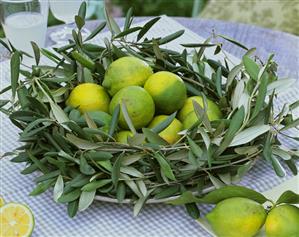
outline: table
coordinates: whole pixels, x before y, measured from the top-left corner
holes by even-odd
[[[127,205],[123,205],[94,202],[93,207],[81,213],[72,220],[67,217],[65,207],[54,203],[50,192],[37,197],[32,197],[27,203],[32,207],[34,207],[33,211],[37,217],[42,217],[49,222],[43,221],[39,218],[36,219],[36,227],[33,236],[83,236],[130,237],[138,236],[142,237],[169,236],[179,237],[184,236],[208,236],[195,221],[186,215],[183,207],[174,207],[161,204],[149,205],[145,209],[136,219],[132,217],[131,207]],[[249,47],[258,46],[258,53],[264,60],[272,52],[277,52],[276,61],[280,64],[279,73],[282,76],[290,76],[298,78],[299,68],[298,70],[299,60],[299,38],[288,34],[264,29],[246,25],[227,23],[219,21],[198,19],[174,18],[181,24],[204,37],[210,37],[212,28],[218,33],[227,35],[240,41]],[[25,187],[19,192],[11,193],[9,201],[22,202],[31,190]],[[238,48],[231,44],[225,44],[225,49],[236,56],[241,57],[243,52]],[[91,21],[87,23],[87,28],[92,29],[99,23],[95,21]],[[7,177],[10,182],[12,187],[23,179],[12,180]],[[267,171],[257,167],[255,169],[257,173],[266,172],[270,172],[271,168]],[[9,167],[16,164],[10,164],[5,167],[3,172],[9,174]],[[5,52],[0,50],[0,56],[0,60],[5,60]],[[267,188],[265,184],[260,186],[258,191],[263,191]],[[136,22],[145,20],[148,18],[137,18]],[[47,38],[47,46],[54,44]],[[122,24],[125,19],[117,19],[118,23]],[[48,34],[57,28],[51,27]],[[243,182],[245,185],[249,183]]]

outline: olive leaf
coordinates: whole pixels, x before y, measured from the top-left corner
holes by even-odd
[[[161,168],[161,173],[162,173],[168,178],[172,180],[176,180],[176,179],[171,168],[169,164],[164,157],[160,154],[155,154],[154,156],[157,160]]]
[[[55,202],[58,202],[58,200],[61,196],[63,193],[64,187],[64,183],[63,178],[60,174],[57,178],[54,188],[53,193],[53,198]]]
[[[270,126],[268,125],[259,125],[257,126],[253,126],[244,130],[239,133],[236,134],[231,142],[229,146],[230,147],[241,145],[248,143],[257,137],[265,133],[270,130]]]
[[[292,191],[288,190],[281,194],[281,195],[276,202],[276,205],[283,203],[292,204],[298,204],[299,202],[299,195],[295,193]]]
[[[87,192],[85,192],[83,191],[80,196],[79,201],[78,207],[78,211],[83,211],[87,209],[92,203],[94,199],[96,192],[96,190],[93,191]]]
[[[168,127],[172,122],[175,119],[177,112],[176,112],[172,114],[165,119],[161,122],[155,126],[151,129],[154,133],[159,133]]]
[[[16,94],[18,83],[20,71],[20,53],[17,51],[12,54],[10,63],[11,75],[11,82],[12,98],[14,99]]]

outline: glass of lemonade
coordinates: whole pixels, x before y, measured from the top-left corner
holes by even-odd
[[[45,46],[46,33],[47,29],[48,7],[48,0],[0,0],[0,20],[7,38],[16,49],[21,50],[33,56],[33,49],[32,51],[31,41],[35,42],[38,46],[43,47]]]
[[[54,16],[58,19],[64,22],[66,25],[58,30],[58,31],[53,32],[50,36],[51,39],[55,42],[59,44],[60,43],[64,43],[68,41],[68,39],[72,38],[72,31],[75,27],[74,25],[75,17],[78,13],[79,9],[81,5],[84,0],[49,0],[50,6],[50,8]],[[84,33],[86,32],[81,32]]]

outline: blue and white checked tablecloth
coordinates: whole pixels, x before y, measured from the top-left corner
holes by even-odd
[[[18,164],[10,163],[9,159],[2,159],[0,162],[0,193],[7,202],[16,202],[25,203],[29,205],[34,212],[36,226],[32,237],[65,237],[69,236],[108,237],[158,237],[162,236],[183,237],[208,236],[208,234],[192,219],[186,215],[183,207],[177,207],[160,204],[155,204],[147,205],[138,217],[133,218],[131,206],[98,202],[94,202],[91,207],[87,210],[78,214],[75,218],[70,219],[66,212],[66,207],[53,201],[51,192],[47,192],[37,197],[32,197],[28,196],[34,186],[33,180],[35,175],[22,176],[19,171],[24,168],[22,164]],[[274,187],[290,177],[289,173],[283,178],[278,178],[274,173],[270,166],[259,160],[256,165],[241,183],[261,192]],[[1,154],[12,150],[17,146],[18,130],[10,124],[8,119],[1,115],[0,119],[0,150]],[[172,19],[164,16],[161,21],[154,27],[150,34],[163,36],[184,28],[184,27]],[[166,46],[178,50],[180,49],[179,44],[183,42],[186,43],[202,42],[204,40],[193,32],[186,29],[185,36]],[[299,79],[297,84],[287,93],[279,97],[276,105],[279,109],[286,102],[294,101],[299,99]],[[9,83],[9,62],[5,61],[0,64],[0,89]],[[296,72],[280,68],[280,75],[288,76],[289,75],[298,76],[298,67]],[[95,41],[100,42],[103,37],[108,35],[103,34]],[[204,206],[200,208],[206,212],[210,207]],[[286,145],[299,147],[298,144],[288,144]]]

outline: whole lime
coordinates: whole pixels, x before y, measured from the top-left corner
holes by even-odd
[[[119,104],[121,105],[122,101],[124,102],[128,111],[129,116],[135,128],[138,129],[146,126],[151,121],[153,117],[155,112],[155,108],[154,103],[152,98],[143,88],[136,86],[130,86],[122,89],[114,95],[111,101],[109,108],[112,115],[115,107]],[[119,120],[119,125],[125,129],[129,129],[121,109]]]
[[[267,215],[262,205],[252,200],[245,198],[237,197],[229,198],[219,202],[216,206],[211,212],[206,215],[206,217],[216,235],[220,237],[253,237],[260,229],[263,225],[265,221]]]
[[[71,92],[69,97],[66,102],[67,105],[79,109],[81,113],[93,111],[101,111],[108,112],[109,108],[110,99],[108,95],[102,86],[92,83],[84,83],[75,87]]]
[[[187,99],[184,104],[178,115],[179,120],[182,121],[187,117],[189,113],[194,111],[193,102],[194,101],[198,103],[203,109],[204,105],[204,101],[202,97],[200,96],[194,96],[187,98]],[[220,109],[219,109],[218,105],[209,99],[207,99],[207,108],[206,112],[209,119],[211,121],[219,119],[223,116]]]
[[[121,89],[128,86],[143,86],[148,78],[153,72],[150,66],[145,62],[135,57],[129,56],[125,56],[127,57],[122,57],[116,60],[110,64],[105,74],[103,84],[102,82],[103,87],[107,89],[110,95],[114,95],[116,93]]]
[[[182,129],[182,125],[180,121],[175,118],[170,124],[169,126],[159,133],[159,136],[169,143],[169,144],[173,144],[178,141],[181,137],[182,136],[178,134]],[[165,115],[161,115],[154,117],[154,118],[150,124],[149,123],[149,128],[152,128],[156,126],[165,120],[169,116]]]
[[[145,90],[152,96],[156,106],[157,112],[163,114],[170,114],[178,110],[183,106],[187,96],[186,93],[186,89],[185,85],[183,81],[180,77],[173,73],[165,71],[162,71],[155,73],[149,77],[144,86]]]
[[[123,131],[118,132],[115,136],[116,141],[120,143],[127,144],[128,144],[128,138],[133,136],[133,133],[131,131],[127,130],[123,130]]]
[[[298,237],[299,235],[299,208],[295,206],[286,204],[284,204],[273,208],[269,213],[267,217],[265,225],[266,235],[268,237]]]

